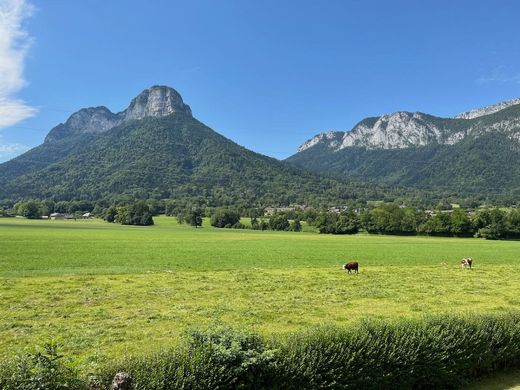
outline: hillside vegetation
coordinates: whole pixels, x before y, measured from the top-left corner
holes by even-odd
[[[149,198],[202,199],[209,205],[242,204],[253,205],[258,204],[269,205],[298,203],[303,204],[332,204],[358,198],[377,200],[405,194],[404,190],[396,190],[353,182],[348,183],[316,175],[268,157],[249,151],[213,131],[192,117],[179,113],[168,116],[128,122],[96,136],[88,135],[75,138],[73,143],[81,141],[82,145],[59,161],[48,164],[41,168],[15,168],[31,162],[23,156],[0,166],[0,177],[4,180],[0,189],[0,198],[8,199],[31,198],[61,200],[80,199],[96,200],[101,199],[145,199]],[[48,151],[55,149],[45,144],[29,155],[39,154],[35,158],[44,159]],[[14,172],[21,172],[21,176],[13,178]]]
[[[416,145],[412,143],[406,147],[396,148],[371,148],[364,146],[361,140],[358,145],[341,148],[333,147],[328,141],[321,141],[287,159],[292,164],[310,169],[317,172],[345,179],[358,178],[374,183],[381,183],[426,189],[451,191],[469,196],[487,195],[494,196],[505,194],[520,195],[520,145],[518,141],[520,132],[520,105],[516,105],[492,114],[468,120],[460,119],[439,118],[421,114],[428,125],[440,130],[445,138],[462,136],[462,140],[451,144],[433,141],[423,145]],[[396,138],[406,138],[405,134],[395,134]]]

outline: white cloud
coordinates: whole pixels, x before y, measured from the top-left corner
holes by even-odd
[[[4,143],[1,136],[0,137],[0,163],[8,160],[16,156],[21,153],[25,152],[29,149],[27,146],[17,143]]]
[[[28,105],[24,102],[14,96],[27,84],[23,76],[24,64],[28,49],[31,43],[31,39],[24,27],[24,21],[32,14],[34,7],[25,0],[0,0],[0,128],[11,126],[27,118],[36,114],[37,109]]]
[[[507,69],[503,66],[498,66],[493,69],[488,75],[481,77],[476,80],[477,84],[487,84],[492,83],[507,84],[511,83],[520,84],[520,72],[513,72]]]

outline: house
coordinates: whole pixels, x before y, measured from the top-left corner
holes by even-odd
[[[50,215],[50,219],[52,220],[61,219],[65,219],[65,215],[64,215],[60,213],[54,212],[56,213],[51,213]]]
[[[94,218],[94,215],[92,213],[88,212],[82,215],[82,219],[90,219]]]

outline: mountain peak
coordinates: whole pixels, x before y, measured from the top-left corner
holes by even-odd
[[[176,113],[181,113],[191,117],[192,113],[190,107],[184,103],[182,97],[175,89],[165,86],[161,86],[155,85],[143,91],[133,99],[125,110],[116,114],[111,112],[109,109],[103,106],[97,107],[83,108],[71,115],[64,124],[60,124],[51,130],[45,139],[45,142],[54,141],[74,135],[93,133],[102,133],[129,120],[138,120],[147,117],[161,117]]]
[[[128,108],[121,113],[123,120],[141,119],[145,117],[157,117],[164,116],[179,112],[191,116],[192,114],[190,107],[184,103],[180,94],[175,89],[165,86],[152,86],[142,92],[132,100]]]

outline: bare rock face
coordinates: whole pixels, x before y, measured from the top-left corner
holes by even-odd
[[[349,147],[363,147],[369,149],[397,149],[406,148],[412,146],[422,146],[431,143],[451,143],[456,142],[457,136],[450,135],[446,133],[445,129],[438,125],[425,114],[417,112],[413,113],[409,112],[397,112],[392,114],[383,115],[379,117],[368,118],[360,122],[350,131],[345,132],[333,131],[319,134],[302,145],[298,150],[300,152],[309,148],[319,143],[326,143],[328,147],[334,150],[339,150]]]
[[[145,90],[132,100],[128,108],[123,111],[116,114],[111,112],[107,107],[99,107],[85,108],[73,113],[65,123],[57,126],[50,131],[45,140],[46,142],[59,140],[63,138],[80,134],[89,134],[102,133],[129,120],[135,120],[142,119],[146,117],[158,117],[165,116],[176,113],[181,113],[191,116],[192,114],[190,107],[184,103],[180,94],[174,89],[164,86],[154,86]]]
[[[132,383],[132,379],[130,375],[127,373],[121,372],[116,374],[113,380],[111,388],[113,390],[130,390],[131,388]]]
[[[145,117],[157,117],[169,115],[178,112],[180,112],[191,116],[192,115],[190,107],[183,102],[182,98],[178,92],[171,88],[163,86],[154,86],[144,91],[135,98],[132,101],[127,109],[121,113],[124,121],[136,119],[141,119]]]
[[[106,131],[120,124],[121,122],[119,115],[113,113],[105,107],[93,107],[79,110],[70,116],[66,122],[55,127],[51,130],[45,139],[46,142],[58,140],[65,137],[81,134],[98,133]]]
[[[461,141],[470,135],[477,137],[485,133],[495,132],[504,134],[514,141],[520,141],[520,117],[497,118],[493,124],[487,122],[485,116],[496,113],[512,106],[520,105],[520,98],[518,98],[460,114],[453,118],[442,118],[418,112],[407,112],[403,111],[365,119],[360,122],[350,131],[331,131],[320,133],[304,143],[298,149],[298,153],[318,145],[324,146],[333,151],[351,147],[360,147],[368,149],[402,149],[433,144],[452,145]]]
[[[476,109],[459,114],[454,118],[463,119],[471,119],[494,113],[514,105],[520,104],[520,98],[516,98],[486,107]]]

